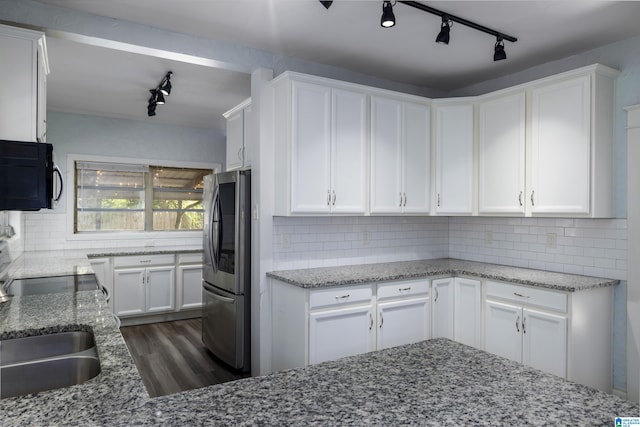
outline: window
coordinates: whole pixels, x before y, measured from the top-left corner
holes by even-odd
[[[0,240],[5,237],[10,237],[9,216],[9,215],[8,211],[0,211]]]
[[[203,214],[202,196],[203,190],[203,177],[213,170],[143,165],[76,161],[75,232],[160,231],[183,230],[202,230]]]

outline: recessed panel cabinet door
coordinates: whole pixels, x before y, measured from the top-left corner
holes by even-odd
[[[454,314],[455,320],[454,319],[455,340],[464,344],[478,348],[481,348],[481,283],[477,280],[462,278],[455,278]]]
[[[364,353],[375,350],[374,345],[375,324],[371,305],[338,309],[326,310],[309,313],[309,365],[348,356]]]
[[[523,338],[523,363],[546,372],[548,372],[566,379],[567,347],[567,318],[563,316],[559,316],[527,309],[523,309],[523,322],[522,326]]]
[[[402,102],[383,98],[371,97],[371,213],[399,213],[402,209],[401,205],[402,179],[403,174],[402,165]]]
[[[291,213],[328,213],[330,198],[330,154],[331,136],[330,132],[331,112],[331,89],[323,86],[299,82],[292,82],[293,95],[292,116],[292,136],[291,159],[292,163],[291,190]]]
[[[231,170],[243,167],[244,135],[244,118],[243,111],[241,110],[235,112],[232,116],[228,117],[226,125],[227,131],[227,137],[226,170]]]
[[[489,301],[487,301],[485,307],[485,351],[522,363],[522,336],[521,331],[522,311],[521,307]]]
[[[495,214],[508,213],[525,214],[525,95],[523,92],[483,102],[479,106],[479,205],[478,209],[480,214]]]
[[[432,285],[433,298],[432,309],[432,338],[444,337],[454,340],[454,278],[434,279]]]
[[[377,334],[377,349],[382,349],[422,341],[430,338],[430,328],[429,297],[422,297],[398,301],[378,303]]]
[[[332,89],[331,154],[331,212],[338,213],[362,213],[366,212],[367,196],[367,131],[366,127],[367,119],[367,109],[366,98],[364,94],[342,90]]]
[[[590,210],[590,177],[591,123],[590,76],[586,76],[532,90],[532,120],[531,124],[532,146],[532,184],[528,195],[532,213],[565,213],[588,214]]]
[[[117,316],[125,316],[145,313],[145,285],[146,269],[138,268],[134,269],[114,269],[114,311]]]
[[[403,212],[410,213],[428,213],[430,209],[431,170],[430,163],[431,156],[430,133],[430,111],[429,107],[417,104],[405,103],[404,108],[404,169]]]
[[[170,266],[164,267],[148,267],[147,272],[146,283],[145,287],[146,291],[146,312],[152,312],[173,310],[175,307],[174,297],[175,293],[175,267]]]

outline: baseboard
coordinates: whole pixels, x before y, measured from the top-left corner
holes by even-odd
[[[141,325],[143,324],[156,323],[169,321],[182,320],[201,317],[202,313],[201,309],[196,309],[192,310],[185,310],[178,312],[167,313],[130,317],[120,317],[122,327],[127,326]]]

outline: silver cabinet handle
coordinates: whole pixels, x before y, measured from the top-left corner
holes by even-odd
[[[369,330],[372,330],[373,324],[373,318],[371,313],[369,313],[370,319],[370,323]]]
[[[437,198],[437,207],[440,207],[441,205],[441,197],[440,193],[438,193]]]
[[[332,191],[333,195],[332,201],[332,205],[335,206],[336,200],[336,195],[335,191]]]
[[[342,300],[346,299],[350,297],[350,294],[345,294],[347,295],[339,295],[335,296],[335,299],[338,300]]]
[[[435,295],[434,302],[437,302],[438,298],[438,289],[436,286],[435,291]]]
[[[406,193],[403,193],[404,203],[403,201],[403,206],[407,207],[406,206],[406,202],[407,200]]]
[[[330,204],[331,198],[331,194],[329,189],[327,192],[327,206],[331,205]]]
[[[238,160],[242,160],[242,152],[243,148],[239,148],[238,151],[237,155],[238,159]]]
[[[519,293],[514,292],[513,294],[516,296],[523,298],[530,298],[530,296],[521,294]]]
[[[520,332],[519,325],[520,316],[517,316],[517,318],[515,324],[517,331],[518,332]]]
[[[151,260],[140,260],[140,263],[145,264],[151,263]]]
[[[402,207],[403,203],[403,199],[402,192],[400,192],[399,195],[399,199],[400,199],[399,203],[399,207]]]
[[[382,312],[378,313],[380,314],[380,319],[381,319],[380,323],[379,328],[382,328],[384,321]]]
[[[521,206],[523,206],[522,197],[523,193],[521,190],[519,193],[518,199],[520,207]]]
[[[407,287],[405,288],[398,288],[398,291],[401,292],[407,292],[411,290],[411,287]]]
[[[522,323],[522,327],[523,333],[526,333],[526,326],[525,321],[526,323],[526,317],[523,316]]]
[[[536,193],[532,190],[530,198],[532,206],[535,206],[534,197],[534,193]]]

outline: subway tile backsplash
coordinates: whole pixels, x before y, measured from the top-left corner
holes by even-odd
[[[274,217],[273,238],[273,270],[448,257],[553,271],[626,280],[627,258],[627,219],[508,218],[484,217],[370,217]]]

